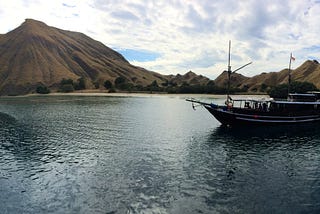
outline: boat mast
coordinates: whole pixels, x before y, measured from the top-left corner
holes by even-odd
[[[228,76],[227,91],[227,102],[229,102],[230,98],[230,89],[231,73],[232,73],[231,68],[231,61],[230,63],[231,59],[231,40],[229,40],[229,45],[228,60],[228,71],[227,69]]]
[[[291,87],[291,67],[292,59],[294,59],[292,56],[292,52],[290,55],[289,65],[288,76],[288,95],[289,95]]]
[[[227,71],[228,75],[227,92],[227,101],[228,103],[231,99],[230,94],[231,74],[232,74],[241,69],[253,63],[251,62],[250,62],[240,67],[233,71],[231,69],[231,40],[229,40],[229,44],[228,61],[228,69]]]

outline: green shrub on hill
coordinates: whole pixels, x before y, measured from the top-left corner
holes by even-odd
[[[113,86],[111,81],[110,80],[106,80],[104,83],[104,87],[107,89],[111,89],[112,87]]]
[[[60,83],[59,90],[57,91],[65,93],[72,92],[75,90],[82,90],[86,89],[85,79],[82,77],[78,79],[77,82],[75,82],[71,79],[62,79]]]
[[[85,81],[83,77],[82,77],[78,79],[78,82],[74,83],[73,86],[75,90],[82,90],[86,89],[86,86]]]
[[[65,84],[61,86],[59,91],[65,93],[73,92],[74,90],[74,89],[73,85],[69,84]]]
[[[39,85],[36,89],[36,93],[41,94],[49,94],[50,93],[50,89],[46,86],[42,85]]]
[[[60,83],[59,92],[67,93],[69,92],[73,92],[75,90],[74,87],[74,83],[72,79],[62,79]]]

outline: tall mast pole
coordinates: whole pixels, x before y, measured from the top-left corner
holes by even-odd
[[[291,79],[291,68],[292,56],[292,52],[290,55],[289,65],[288,76],[288,95],[290,93]]]
[[[231,40],[229,40],[229,45],[228,62],[228,68],[227,73],[228,77],[227,88],[227,101],[228,103],[232,100],[230,96],[231,79],[231,74],[232,74],[241,69],[251,64],[252,62],[246,64],[240,67],[233,71],[231,69]]]
[[[229,45],[228,60],[228,71],[227,69],[228,74],[228,78],[227,93],[227,101],[229,101],[230,95],[229,97],[230,92],[230,88],[231,74],[232,73],[231,68],[231,40],[229,40]]]

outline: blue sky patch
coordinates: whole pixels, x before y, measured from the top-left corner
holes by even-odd
[[[75,5],[71,5],[66,3],[62,3],[62,4],[64,7],[73,8],[77,6]]]
[[[121,54],[129,61],[133,61],[144,62],[153,61],[160,57],[161,56],[159,53],[143,50],[125,49],[118,49],[117,51]]]
[[[307,47],[304,48],[302,49],[308,52],[319,52],[320,50],[320,45],[314,45]]]

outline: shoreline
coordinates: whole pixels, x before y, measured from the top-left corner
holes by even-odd
[[[40,94],[34,93],[22,95],[12,96],[0,96],[0,100],[2,98],[9,98],[30,97],[39,97],[70,96],[75,96],[102,97],[167,97],[196,98],[225,98],[227,94],[189,94],[161,93],[153,92],[155,93],[145,92],[120,92],[110,93],[106,91],[96,90],[82,90],[78,91],[65,93],[59,92],[54,92],[47,94]],[[233,94],[229,96],[246,97],[261,97],[261,96],[265,97],[269,97],[269,95],[265,94]]]
[[[2,98],[13,98],[34,97],[56,97],[63,96],[68,97],[68,96],[72,97],[73,96],[94,97],[187,97],[204,97],[221,98],[226,96],[227,95],[211,94],[171,94],[151,93],[139,93],[137,92],[133,93],[129,93],[121,92],[117,93],[87,92],[82,92],[84,93],[78,92],[62,93],[58,92],[60,93],[40,94],[31,94],[12,96],[0,96],[0,100]]]
[[[216,94],[174,94],[142,93],[123,93],[125,92],[117,93],[98,93],[88,92],[82,93],[76,92],[72,92],[70,93],[61,93],[39,94],[32,94],[13,96],[0,96],[0,99],[10,99],[21,98],[44,97],[42,98],[48,97],[46,98],[53,97],[107,97],[120,97],[124,98],[137,97],[145,98],[164,97],[178,98],[182,99],[193,98],[201,100],[202,99],[226,99],[226,95]],[[234,97],[232,96],[239,98],[246,98],[250,99],[256,97],[263,97],[267,98],[269,97],[268,95],[256,94],[236,94],[230,96]]]

